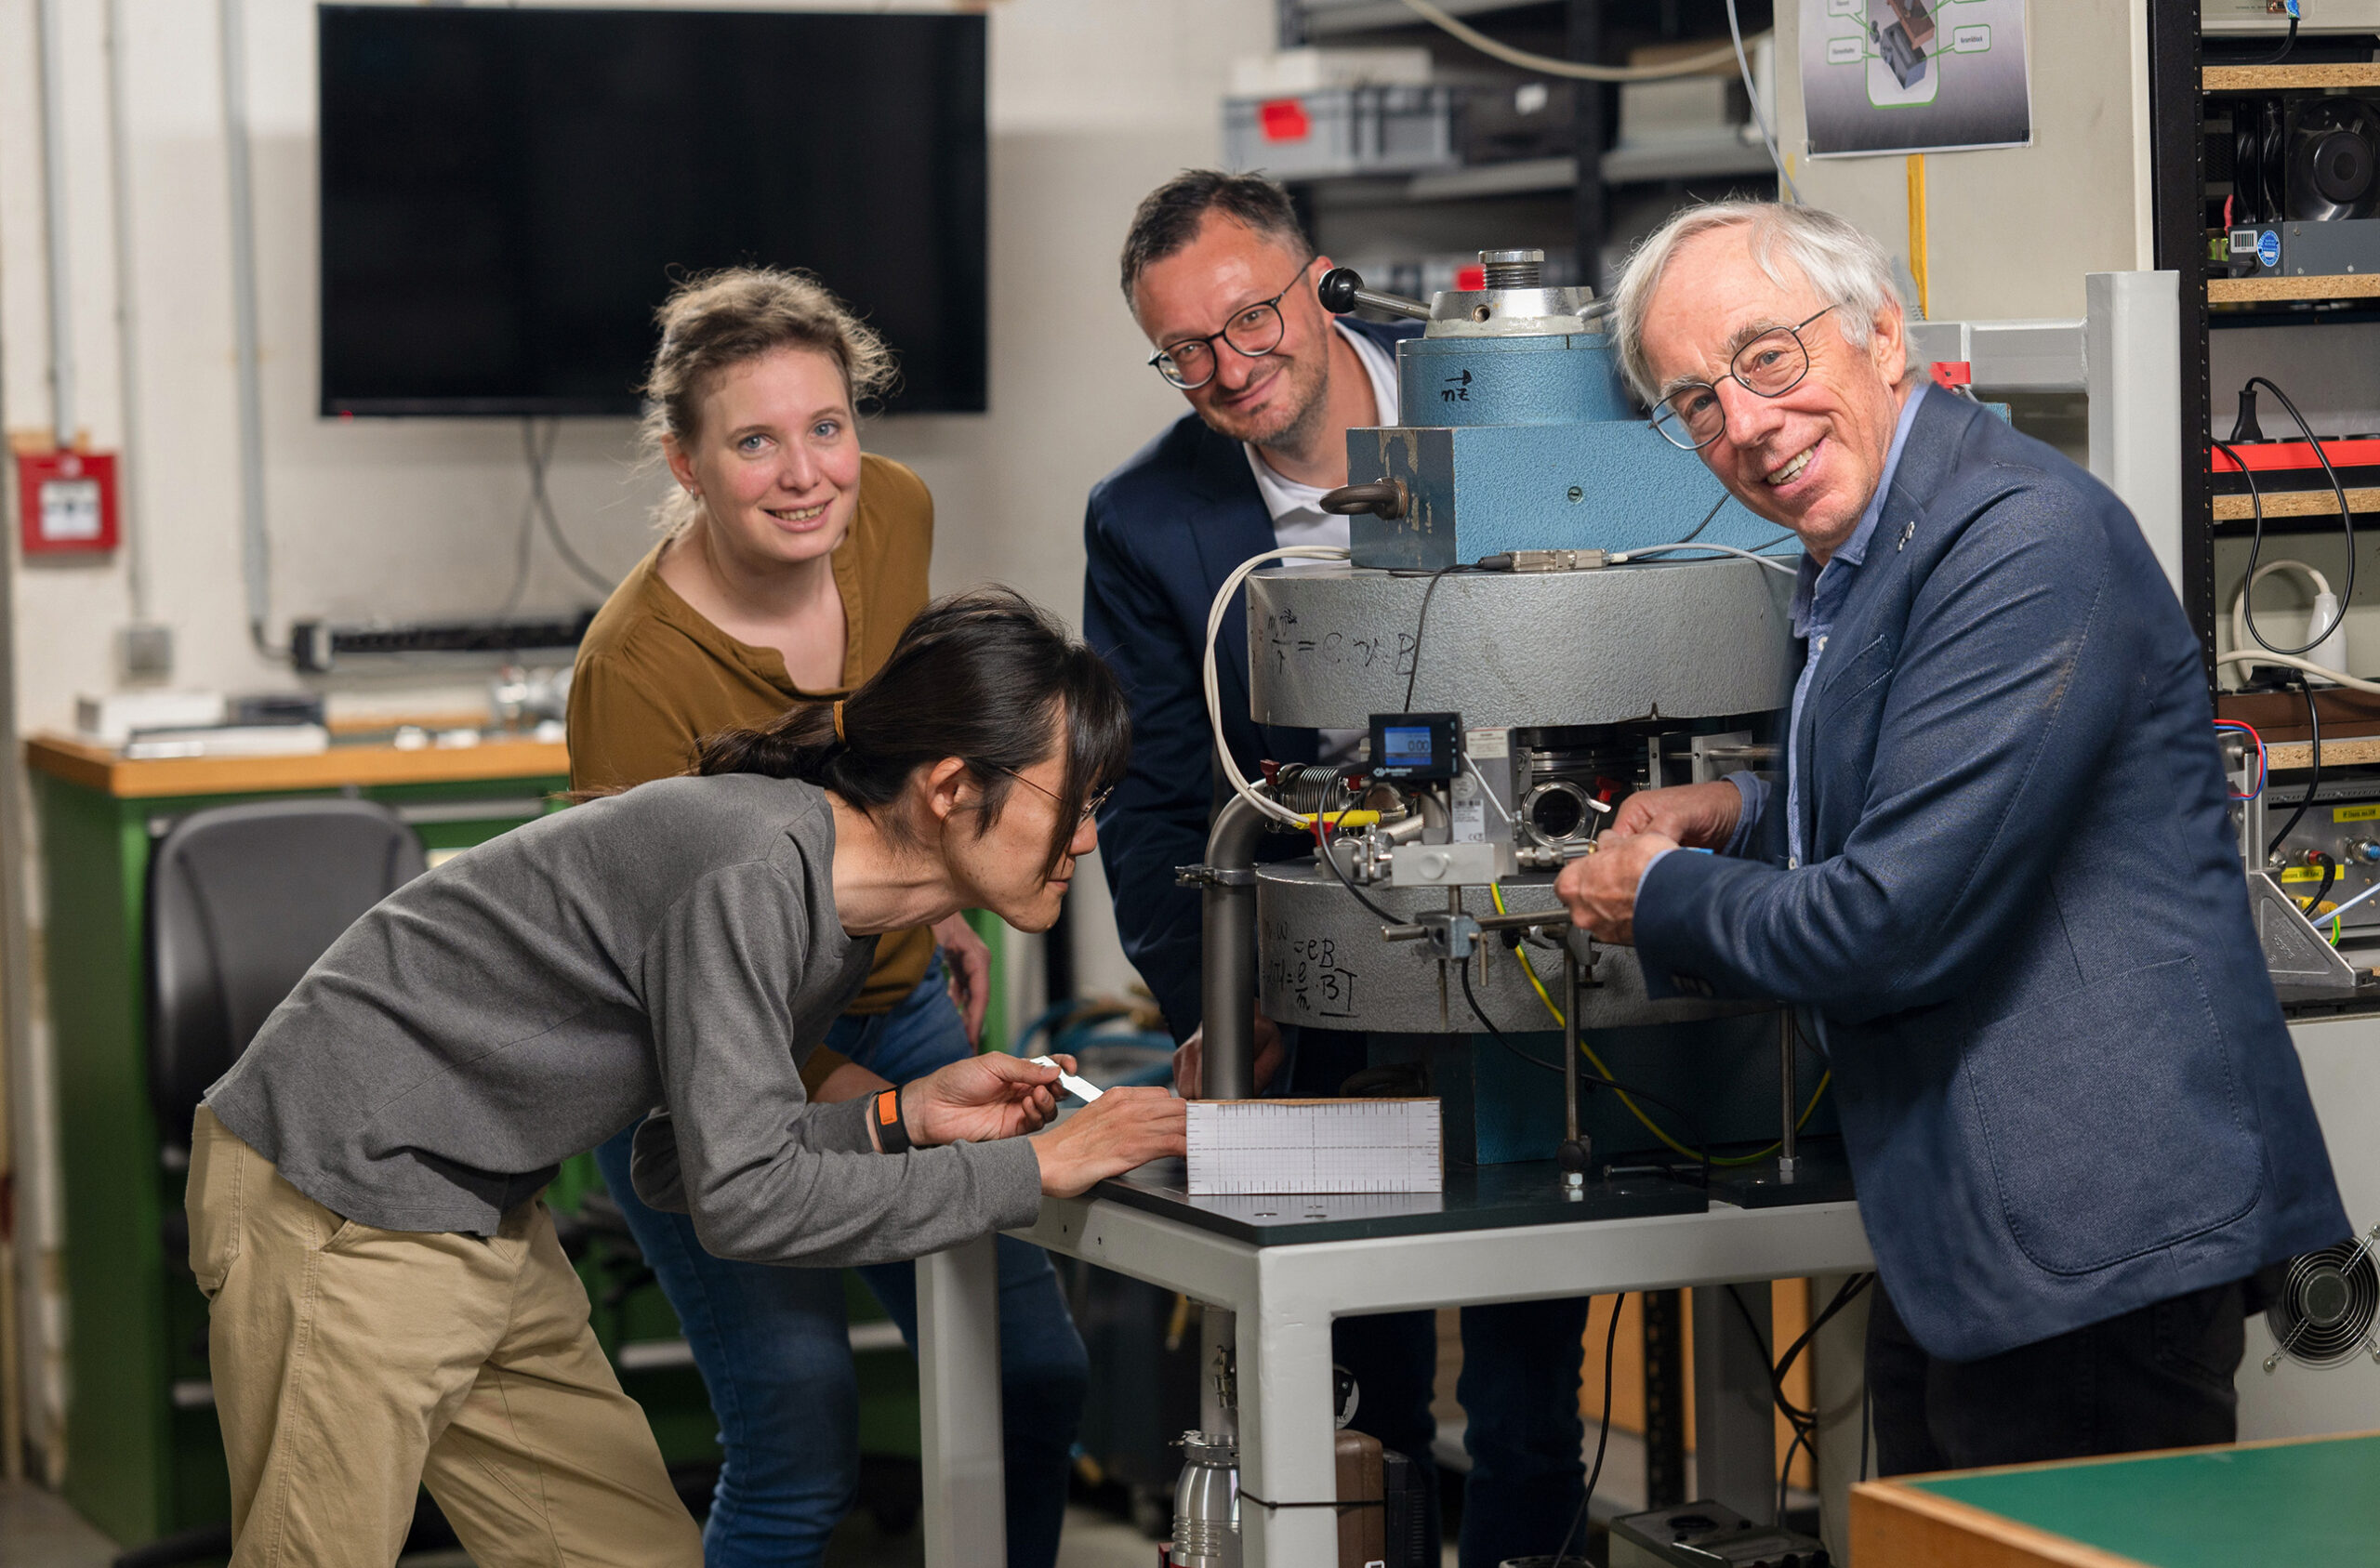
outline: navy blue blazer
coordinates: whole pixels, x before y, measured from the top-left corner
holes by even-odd
[[[1085,637],[1123,681],[1134,727],[1130,768],[1099,816],[1099,841],[1123,948],[1150,986],[1177,1041],[1200,1022],[1200,899],[1197,890],[1174,886],[1175,867],[1203,861],[1216,787],[1202,681],[1205,627],[1213,598],[1229,573],[1250,557],[1278,547],[1276,535],[1241,443],[1213,431],[1194,413],[1186,415],[1091,489],[1086,519]],[[1252,778],[1262,759],[1310,763],[1316,756],[1312,730],[1256,726],[1250,718],[1245,602],[1231,606],[1216,642],[1224,734],[1241,772]],[[1384,327],[1350,320],[1345,324],[1388,349],[1420,331],[1418,323]]]
[[[1836,619],[1794,740],[1807,864],[1786,867],[1783,789],[1770,790],[1753,856],[1664,856],[1641,887],[1633,925],[1650,991],[1788,999],[1819,1015],[1867,1232],[1896,1306],[1924,1349],[1951,1361],[1979,1358],[2252,1272],[2348,1234],[2318,1124],[2252,928],[2197,639],[2130,512],[2101,482],[1974,404],[1926,391],[1867,553]]]

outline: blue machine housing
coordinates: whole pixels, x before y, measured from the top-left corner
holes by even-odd
[[[1359,513],[1351,520],[1352,563],[1360,567],[1434,570],[1514,549],[1571,548],[1627,549],[1680,541],[1709,518],[1696,539],[1751,548],[1792,545],[1792,534],[1742,508],[1695,455],[1673,446],[1629,403],[1606,335],[1580,332],[1562,335],[1442,336],[1409,339],[1398,345],[1400,397],[1409,425],[1349,430],[1349,482],[1401,479],[1411,495],[1405,516],[1392,520]]]

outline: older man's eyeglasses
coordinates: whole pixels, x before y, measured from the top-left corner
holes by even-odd
[[[1733,379],[1759,397],[1773,398],[1783,395],[1805,377],[1810,366],[1809,353],[1800,333],[1837,307],[1830,305],[1792,327],[1778,326],[1759,334],[1737,351],[1722,381]],[[1692,452],[1706,447],[1726,432],[1726,415],[1715,383],[1689,382],[1672,389],[1653,413],[1652,426],[1673,445]]]
[[[1170,385],[1183,390],[1196,390],[1210,382],[1218,371],[1217,357],[1213,345],[1219,337],[1245,358],[1267,356],[1278,348],[1286,334],[1286,323],[1277,305],[1306,273],[1302,267],[1297,278],[1270,298],[1239,308],[1219,333],[1182,340],[1163,348],[1147,361]]]
[[[1065,804],[1059,796],[1016,771],[986,763],[985,766],[1009,776],[1050,798],[1063,812]],[[1113,785],[1095,793],[1083,803],[1078,823],[1090,821],[1113,792]]]

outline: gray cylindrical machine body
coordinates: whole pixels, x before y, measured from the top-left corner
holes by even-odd
[[[1174,1503],[1174,1526],[1170,1562],[1177,1568],[1240,1568],[1240,1552],[1236,1440],[1223,1434],[1194,1431],[1183,1433],[1184,1466],[1178,1479]]]
[[[1474,1030],[1461,990],[1450,990],[1441,1017],[1440,967],[1427,942],[1389,942],[1382,938],[1382,922],[1309,858],[1260,866],[1255,891],[1261,954],[1261,1002],[1265,1015],[1282,1023],[1382,1034]],[[1581,995],[1580,1026],[1589,1030],[1695,1021],[1765,1009],[1768,1004],[1648,999],[1633,949],[1599,946],[1593,969]],[[1498,936],[1486,938],[1486,958],[1473,961],[1474,992],[1482,1009],[1498,1028],[1511,1033],[1561,1028]],[[1364,889],[1372,902],[1399,916],[1447,908],[1445,889],[1375,886]],[[1538,884],[1502,884],[1508,910],[1557,909],[1549,876]],[[1549,995],[1556,995],[1562,978],[1558,955],[1531,949],[1531,961]],[[1475,916],[1495,913],[1488,888],[1463,888],[1463,909]]]
[[[1540,573],[1449,573],[1438,581],[1425,626],[1420,615],[1428,576],[1346,567],[1255,573],[1247,581],[1252,708],[1258,722],[1282,726],[1359,729],[1372,713],[1404,711],[1409,676],[1415,711],[1457,711],[1467,726],[1598,726],[1654,718],[1687,719],[1769,711],[1789,705],[1796,665],[1788,612],[1792,578],[1750,561],[1733,559]]]

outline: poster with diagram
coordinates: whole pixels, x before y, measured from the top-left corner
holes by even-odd
[[[1812,158],[2029,145],[2031,138],[2024,0],[1802,0],[1800,68]]]

